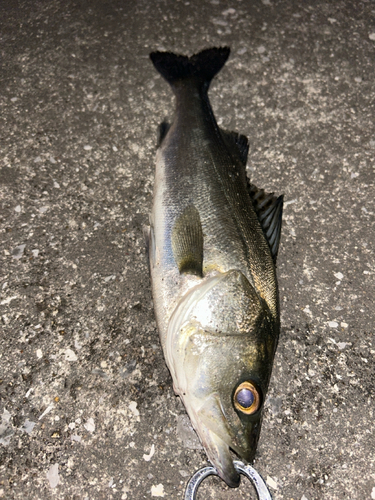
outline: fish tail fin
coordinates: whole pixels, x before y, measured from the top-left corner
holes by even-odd
[[[230,51],[229,47],[214,47],[202,51],[190,57],[179,55],[169,52],[154,52],[150,54],[150,58],[158,72],[164,77],[173,88],[180,82],[190,78],[197,81],[198,85],[208,88],[211,81],[224,65],[229,56]]]

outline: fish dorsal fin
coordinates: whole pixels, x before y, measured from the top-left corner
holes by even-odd
[[[280,239],[282,222],[283,200],[283,195],[277,197],[272,193],[266,193],[263,189],[259,189],[248,181],[248,189],[251,199],[264,233],[269,244],[274,262],[276,261]]]
[[[221,133],[224,141],[227,147],[230,151],[234,153],[244,166],[246,166],[249,148],[249,143],[247,137],[236,132],[228,131],[221,129]]]
[[[177,218],[172,231],[172,249],[175,261],[178,267],[180,273],[192,274],[202,276],[203,256],[203,232],[199,213],[194,205],[189,205],[184,210]]]
[[[158,126],[157,141],[157,147],[159,148],[161,145],[170,128],[171,125],[165,120],[163,120],[163,122]]]

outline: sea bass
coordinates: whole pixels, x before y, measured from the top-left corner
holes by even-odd
[[[208,97],[208,89],[211,81],[227,60],[230,50],[226,47],[206,49],[190,58],[167,52],[155,52],[149,55],[155,67],[171,86],[176,98],[175,116],[171,125],[163,121],[159,130],[153,205],[149,229],[146,235],[156,318],[166,362],[173,378],[174,390],[181,398],[209,459],[229,486],[236,487],[239,483],[239,475],[234,466],[231,450],[245,461],[253,461],[260,432],[263,405],[270,379],[280,328],[278,294],[275,266],[280,237],[283,198],[267,193],[251,184],[246,175],[248,142],[245,136],[218,128]]]

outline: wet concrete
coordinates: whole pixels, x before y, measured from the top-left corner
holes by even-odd
[[[0,79],[1,138],[0,195],[1,258],[0,415],[0,496],[4,498],[109,499],[182,498],[187,479],[207,460],[174,393],[158,340],[142,234],[151,206],[157,123],[173,112],[172,94],[149,62],[148,53],[156,48],[191,54],[212,45],[230,45],[231,58],[213,83],[210,94],[219,125],[245,134],[250,138],[249,174],[256,185],[285,195],[285,216],[278,264],[282,317],[282,328],[255,466],[267,481],[275,500],[375,499],[374,440],[374,156],[375,152],[374,99],[375,2],[371,1],[190,1],[48,1],[0,3],[1,66]],[[249,499],[249,486],[245,481],[238,490],[230,490],[216,479],[207,479],[200,493],[208,499]]]

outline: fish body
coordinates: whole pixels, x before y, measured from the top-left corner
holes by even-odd
[[[148,237],[148,248],[155,313],[166,362],[173,378],[174,390],[181,398],[209,459],[230,487],[240,484],[230,449],[246,461],[251,461],[255,453],[260,430],[263,405],[270,378],[280,328],[278,297],[275,263],[281,228],[282,197],[277,198],[251,185],[246,177],[247,139],[238,134],[221,130],[217,124],[208,97],[208,86],[229,56],[229,48],[211,48],[189,58],[169,53],[156,52],[149,55],[156,68],[170,84],[176,99],[176,110],[172,124],[163,123],[159,130],[153,204]]]

